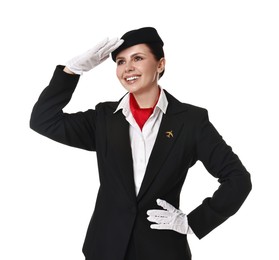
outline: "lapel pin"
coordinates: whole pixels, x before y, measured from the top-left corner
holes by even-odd
[[[170,131],[166,131],[165,133],[167,138],[173,138],[173,132],[171,129]]]

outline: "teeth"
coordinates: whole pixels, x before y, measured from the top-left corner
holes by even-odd
[[[139,78],[138,76],[132,76],[134,77],[130,77],[125,80],[130,81],[135,80]]]

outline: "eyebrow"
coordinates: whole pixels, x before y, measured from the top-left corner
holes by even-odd
[[[146,54],[139,52],[133,54],[129,57],[132,58],[138,55],[146,55]],[[122,59],[126,59],[123,57],[117,57],[116,60]]]

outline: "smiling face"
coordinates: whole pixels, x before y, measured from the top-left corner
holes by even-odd
[[[162,58],[158,61],[152,53],[149,47],[145,44],[137,44],[122,51],[118,54],[116,58],[117,70],[116,69],[117,76],[120,82],[128,92],[135,94],[149,93],[153,91],[158,88],[158,83],[159,75],[164,69],[166,59]]]

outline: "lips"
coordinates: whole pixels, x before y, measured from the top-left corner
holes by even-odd
[[[128,77],[127,76],[126,81],[131,81],[135,80],[139,78],[139,76],[130,76],[132,77]]]
[[[124,77],[126,78],[124,79],[128,82],[132,82],[138,79],[140,77],[135,75],[133,76]]]

